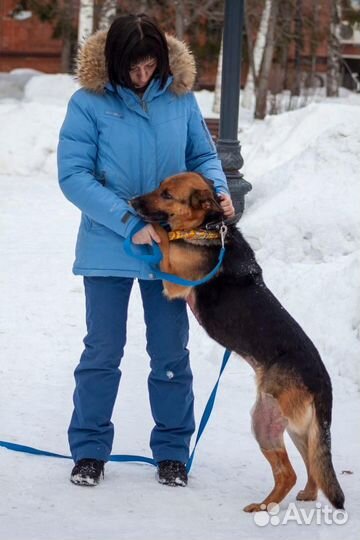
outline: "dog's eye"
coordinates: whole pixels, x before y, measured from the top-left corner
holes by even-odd
[[[172,195],[166,190],[162,192],[161,197],[168,200],[173,199]]]

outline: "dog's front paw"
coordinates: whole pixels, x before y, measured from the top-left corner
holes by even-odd
[[[244,511],[249,513],[254,512],[266,511],[266,505],[259,503],[251,503],[243,508]]]

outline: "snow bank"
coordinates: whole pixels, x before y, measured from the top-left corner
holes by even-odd
[[[334,463],[347,498],[348,524],[341,527],[314,524],[303,527],[292,521],[285,527],[269,525],[264,531],[240,508],[260,497],[271,484],[271,472],[251,434],[248,411],[256,396],[251,368],[233,355],[223,375],[211,420],[198,449],[187,490],[167,489],[155,482],[153,468],[144,465],[107,463],[105,481],[94,491],[70,486],[70,462],[0,450],[3,493],[0,526],[0,540],[31,540],[116,540],[120,537],[138,540],[153,536],[160,540],[206,540],[315,538],[356,540],[359,528],[359,494],[357,478],[359,467],[359,395],[354,380],[359,382],[359,220],[357,206],[359,198],[359,95],[335,99],[261,122],[253,122],[240,111],[241,140],[245,162],[244,172],[253,185],[240,226],[257,252],[267,283],[316,343],[332,377],[334,391],[333,450]],[[73,370],[82,351],[81,339],[85,332],[82,281],[70,273],[80,213],[64,199],[57,185],[55,155],[59,130],[74,83],[70,77],[40,76],[31,79],[26,89],[26,100],[0,101],[0,251],[5,264],[0,265],[0,293],[2,310],[0,324],[1,375],[0,380],[2,439],[68,454],[66,432],[72,408]],[[113,453],[149,455],[148,438],[153,424],[147,397],[148,362],[140,292],[135,285],[129,311],[128,340],[122,365],[123,377],[113,419],[116,427]],[[190,346],[194,376],[195,408],[197,423],[218,374],[223,349],[209,339],[191,316]],[[298,489],[305,484],[305,472],[299,455],[288,445],[298,477]],[[205,115],[212,107],[212,93],[201,93],[201,106]],[[295,502],[295,488],[282,504],[281,516],[289,502]],[[298,508],[313,512],[315,503],[297,503]],[[53,523],[62,521],[61,532]]]
[[[79,88],[79,84],[71,76],[64,74],[55,74],[53,75],[44,75],[33,78],[29,81],[25,88],[24,97],[26,101],[50,104],[65,105],[73,93]]]
[[[24,94],[24,89],[26,84],[32,77],[37,76],[41,74],[39,71],[31,69],[21,68],[23,69],[16,69],[9,72],[0,72],[0,100],[9,102],[15,100],[22,99]]]
[[[70,75],[57,74],[55,75],[41,75],[33,76],[27,83],[24,90],[24,100],[0,104],[0,122],[3,127],[0,137],[0,169],[3,174],[33,175],[43,173],[56,177],[56,151],[59,131],[66,111],[66,105],[70,97],[77,90],[78,85]]]
[[[30,176],[28,175],[46,174],[56,177],[56,152],[59,130],[65,114],[66,108],[62,106],[49,105],[38,102],[27,103],[21,101],[14,103],[0,105],[0,123],[2,127],[0,138],[0,170],[2,174],[19,175]]]
[[[242,135],[245,177],[252,183],[253,189],[247,199],[247,210],[241,223],[242,230],[256,249],[258,257],[264,268],[268,283],[313,338],[325,360],[335,373],[348,376],[360,383],[360,369],[358,361],[360,350],[360,301],[358,293],[360,273],[360,184],[359,180],[360,160],[360,110],[358,97],[351,106],[331,100],[278,116],[269,117],[263,122],[254,122]]]
[[[358,289],[360,241],[360,213],[358,209],[360,198],[359,170],[360,166],[360,96],[345,93],[341,99],[326,100],[295,111],[269,117],[264,121],[251,121],[248,111],[240,110],[240,136],[245,165],[243,171],[254,188],[247,197],[247,210],[241,222],[241,228],[257,252],[258,257],[264,268],[267,280],[279,297],[311,335],[322,353],[326,355],[334,373],[347,374],[360,383],[360,368],[357,361],[360,351],[359,337],[360,331]],[[5,126],[0,135],[0,169],[2,174],[31,176],[44,174],[56,179],[56,150],[59,130],[65,114],[67,100],[77,88],[77,83],[69,75],[37,75],[29,80],[25,88],[25,100],[0,104],[0,123]],[[205,116],[210,114],[213,96],[211,92],[203,91],[196,94]]]

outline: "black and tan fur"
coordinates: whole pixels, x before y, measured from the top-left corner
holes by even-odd
[[[343,508],[344,496],[335,474],[331,456],[330,433],[332,402],[332,391],[330,378],[316,348],[298,324],[274,296],[263,281],[261,269],[256,261],[253,251],[238,229],[233,224],[226,235],[226,253],[222,267],[217,276],[207,283],[194,288],[163,282],[167,298],[184,298],[188,300],[199,321],[210,336],[220,344],[242,356],[256,370],[257,398],[252,414],[253,431],[264,456],[271,465],[275,484],[273,489],[261,502],[247,505],[244,510],[248,512],[259,511],[262,504],[280,503],[297,481],[285,447],[283,433],[287,431],[304,460],[308,475],[306,486],[297,495],[297,500],[316,500],[319,487],[336,508]],[[169,242],[167,232],[159,223],[165,223],[173,230],[189,230],[203,227],[208,221],[221,220],[222,210],[210,183],[196,173],[184,173],[167,179],[154,192],[132,200],[132,205],[145,220],[153,223],[161,239],[160,247],[163,253],[162,270],[192,280],[200,279],[216,265],[221,241],[191,240],[180,240]]]

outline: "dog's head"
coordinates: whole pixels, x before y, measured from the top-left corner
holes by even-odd
[[[135,198],[130,201],[131,205],[143,219],[149,222],[167,223],[172,230],[190,230],[199,227],[211,219],[220,219],[223,215],[223,211],[217,199],[212,182],[204,178],[199,174],[192,172],[188,172],[172,176],[163,181],[159,188],[148,194]]]

